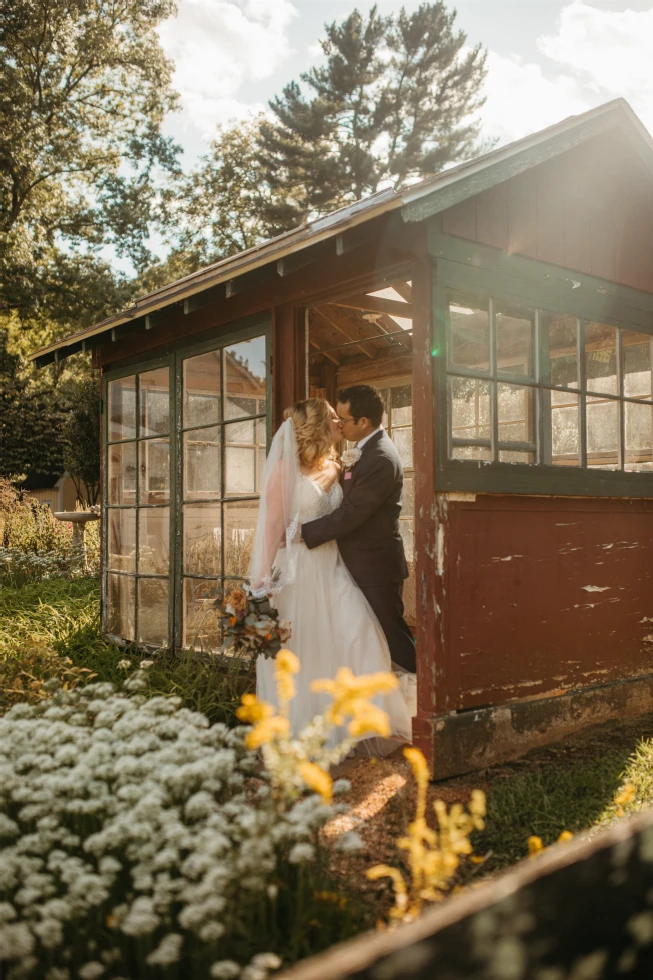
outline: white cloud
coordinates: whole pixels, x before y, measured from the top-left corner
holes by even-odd
[[[539,64],[525,62],[516,55],[506,57],[491,51],[488,55],[488,72],[485,84],[486,103],[481,112],[484,135],[497,137],[501,145],[551,125],[566,117],[586,111],[590,106],[575,80],[567,75],[560,75],[551,79],[547,78]]]
[[[571,71],[583,86],[595,93],[594,101],[599,102],[621,96],[627,99],[649,127],[653,127],[653,4],[648,10],[625,10],[620,12],[600,9],[578,0],[562,9],[556,34],[540,38],[538,44],[542,53],[567,71]]]
[[[182,112],[177,124],[184,131],[193,126],[205,140],[211,138],[217,124],[262,108],[261,104],[243,101],[238,97],[244,83],[267,79],[291,53],[287,30],[298,11],[290,0],[181,0],[177,16],[163,23],[160,28],[161,43],[166,53],[176,64],[174,83],[181,96]]]

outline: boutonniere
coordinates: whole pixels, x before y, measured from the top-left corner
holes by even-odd
[[[341,457],[341,461],[345,468],[346,469],[351,469],[359,460],[361,458],[362,452],[359,448],[356,447],[349,449],[342,452]]]

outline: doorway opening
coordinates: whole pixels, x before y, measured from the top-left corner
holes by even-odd
[[[354,295],[325,300],[307,307],[306,338],[306,386],[310,397],[323,397],[335,405],[337,390],[357,384],[371,384],[381,391],[386,406],[383,424],[396,446],[404,467],[404,485],[400,525],[409,571],[403,592],[406,620],[414,633],[416,626],[416,602],[414,536],[414,467],[412,429],[413,423],[413,338],[412,284],[410,278],[397,277],[380,284],[376,283]]]

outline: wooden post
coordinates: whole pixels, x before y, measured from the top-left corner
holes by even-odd
[[[434,369],[432,347],[432,268],[424,240],[422,256],[415,264],[412,282],[413,316],[413,434],[415,469],[414,476],[414,506],[415,538],[417,646],[417,714],[413,721],[413,740],[431,764],[433,755],[434,719],[439,698],[437,661],[443,645],[440,635],[442,603],[436,573],[437,554],[435,464],[435,452]]]
[[[274,307],[272,321],[272,363],[273,399],[272,414],[273,430],[276,430],[283,420],[283,412],[286,407],[305,397],[306,368],[305,363],[305,309],[290,303]]]

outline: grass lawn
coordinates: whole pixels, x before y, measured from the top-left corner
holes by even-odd
[[[98,578],[70,578],[57,578],[16,586],[3,583],[0,589],[0,667],[5,661],[5,681],[23,666],[32,674],[38,674],[39,651],[46,648],[72,660],[75,667],[86,668],[96,675],[95,680],[121,684],[129,671],[117,665],[127,659],[135,667],[143,656],[137,651],[112,644],[101,638],[99,622],[100,592]],[[253,671],[239,671],[236,663],[232,669],[224,669],[205,662],[193,655],[173,655],[164,652],[156,655],[147,675],[151,693],[181,696],[186,707],[203,712],[211,722],[223,721],[232,724],[241,694],[253,686]]]

